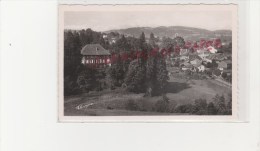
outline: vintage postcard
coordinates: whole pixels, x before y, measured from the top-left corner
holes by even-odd
[[[59,121],[63,122],[159,122],[182,121],[232,121],[237,119],[237,37],[238,31],[237,6],[232,4],[224,5],[211,5],[202,4],[198,5],[59,5],[59,31],[58,35],[59,39],[58,79],[59,91],[58,101]]]

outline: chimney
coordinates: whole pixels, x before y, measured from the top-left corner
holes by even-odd
[[[96,51],[98,51],[98,47],[96,47]]]

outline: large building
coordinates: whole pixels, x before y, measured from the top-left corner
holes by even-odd
[[[81,55],[83,55],[82,60],[82,64],[83,64],[90,67],[98,67],[96,68],[104,67],[108,65],[110,66],[111,64],[111,55],[109,51],[105,49],[99,44],[86,44],[81,50]]]

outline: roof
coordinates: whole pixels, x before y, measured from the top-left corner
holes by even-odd
[[[187,56],[189,54],[189,50],[187,49],[180,49],[180,55],[183,56]]]
[[[201,54],[202,53],[208,52],[208,50],[206,49],[199,49],[198,48],[197,53]]]
[[[226,60],[219,62],[219,64],[232,64],[232,61],[230,60]]]
[[[185,62],[181,64],[181,67],[184,68],[192,68],[193,66],[189,63]]]
[[[200,59],[202,58],[197,55],[190,55],[189,57],[190,61],[197,60],[195,59],[200,60],[202,60]]]
[[[231,64],[233,62],[230,60],[224,60],[224,62],[228,63],[226,64]]]
[[[196,67],[197,68],[204,65],[199,64],[193,64],[192,66]]]
[[[207,59],[211,60],[215,59],[216,60],[223,60],[227,57],[225,55],[221,54],[211,54],[205,58],[207,58]]]
[[[188,65],[186,65],[181,68],[190,68],[194,67],[190,64]]]
[[[100,44],[88,44],[84,46],[81,50],[81,54],[84,55],[110,55],[110,52],[102,47]]]

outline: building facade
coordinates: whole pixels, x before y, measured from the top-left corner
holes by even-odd
[[[82,59],[81,62],[86,66],[91,67],[100,68],[104,67],[112,65],[111,64],[111,55],[109,51],[105,49],[99,44],[86,44],[81,50]]]

